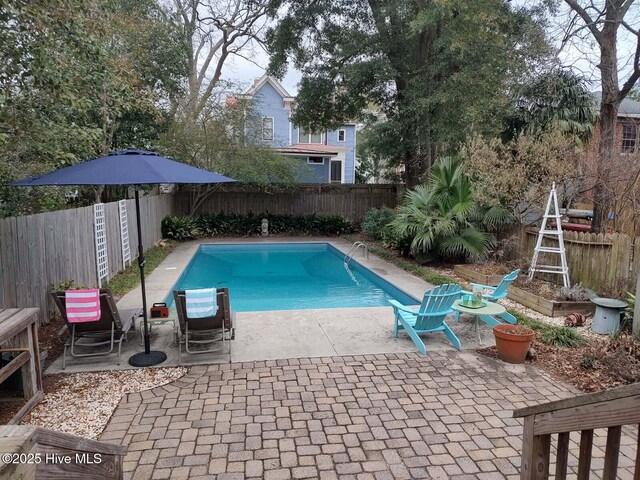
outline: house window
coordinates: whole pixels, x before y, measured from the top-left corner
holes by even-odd
[[[272,141],[274,138],[274,122],[273,118],[269,117],[263,117],[262,122],[262,139],[266,141]]]
[[[308,157],[308,164],[319,165],[324,164],[324,158],[322,157]]]
[[[338,129],[338,142],[345,142],[346,140],[346,132],[344,129],[340,129],[339,131]]]
[[[299,130],[299,140],[298,138],[299,143],[303,143],[322,144],[322,133],[315,133],[311,131],[301,128]]]
[[[623,125],[622,140],[621,153],[635,153],[637,149],[637,128],[636,124],[632,123],[624,123]]]

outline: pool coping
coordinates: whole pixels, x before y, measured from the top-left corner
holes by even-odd
[[[194,365],[335,356],[370,355],[416,352],[417,348],[405,332],[394,338],[393,331],[393,308],[388,306],[293,310],[278,310],[236,313],[236,339],[230,343],[232,350],[223,354],[182,355],[182,365]],[[342,253],[347,253],[352,243],[338,237],[278,237],[261,238],[209,238],[179,243],[167,257],[146,279],[147,305],[163,300],[201,244],[307,243],[312,242],[328,243]],[[433,286],[421,279],[370,253],[369,258],[357,257],[358,263],[413,297],[422,298],[424,292]],[[123,346],[121,364],[117,365],[114,355],[85,358],[68,358],[66,373],[132,369],[127,360],[131,354],[142,351],[140,328],[130,332]],[[448,323],[460,339],[464,350],[477,348],[495,342],[490,329],[473,330],[473,323],[466,321],[456,322],[451,315]],[[160,366],[171,367],[179,365],[178,349],[175,343],[173,325],[167,324],[152,327],[151,349],[167,352],[168,359]],[[455,350],[442,333],[425,335],[426,352]],[[121,298],[117,305],[120,311],[139,309],[141,301],[141,290],[139,286]],[[62,373],[60,357],[47,370],[47,374]]]
[[[162,301],[171,289],[193,257],[200,245],[207,244],[248,244],[271,243],[327,243],[346,255],[351,247],[352,243],[338,237],[288,237],[283,237],[205,238],[177,244],[173,251],[146,279],[147,303],[152,304],[153,300]],[[361,265],[415,299],[421,299],[425,291],[434,286],[371,253],[367,259],[361,254],[353,259]],[[118,303],[118,308],[123,310],[139,308],[140,288],[139,286],[122,297]]]
[[[345,256],[350,252],[351,246],[346,252],[334,245],[328,240],[282,241],[242,242],[235,241],[223,242],[199,242],[195,249],[191,257],[182,268],[178,276],[167,292],[164,298],[165,302],[170,303],[172,290],[175,290],[177,285],[188,268],[192,267],[195,258],[202,246],[236,246],[240,247],[250,245],[306,245],[310,244],[317,245],[326,245],[330,247],[329,251],[339,259],[341,254]],[[413,295],[395,283],[387,279],[372,268],[362,263],[363,260],[368,260],[370,254],[367,248],[365,257],[365,251],[362,251],[361,258],[351,257],[350,263],[355,264],[354,271],[360,269],[365,270],[367,274],[373,277],[377,277],[376,280],[371,279],[367,279],[393,298],[394,295],[386,290],[389,286],[393,289],[397,290],[411,301],[407,303],[401,302],[405,305],[420,305],[423,289],[419,296]],[[389,305],[376,305],[374,306],[357,306],[353,307],[349,306],[331,307],[326,308],[362,308],[386,306]],[[243,313],[255,311],[288,311],[297,309],[269,309],[267,310],[250,310],[242,311]],[[305,308],[305,310],[316,310],[318,307]]]

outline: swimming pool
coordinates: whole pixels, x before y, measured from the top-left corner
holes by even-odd
[[[258,311],[389,306],[388,300],[394,299],[405,305],[416,305],[418,301],[360,264],[354,260],[350,261],[348,271],[344,265],[344,254],[328,243],[272,243],[268,244],[207,244],[201,245],[171,290],[204,288],[229,288],[231,307],[236,311]],[[173,298],[170,290],[165,301],[173,307]]]

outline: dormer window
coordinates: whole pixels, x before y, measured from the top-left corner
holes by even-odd
[[[299,136],[298,143],[302,143],[309,144],[307,143],[316,144],[322,144],[322,133],[315,133],[310,130],[307,130],[303,128],[299,128]]]
[[[274,137],[274,119],[271,117],[263,117],[262,122],[262,141],[273,141]]]
[[[342,129],[341,129],[339,130],[338,131],[338,142],[345,142],[346,140],[346,130]]]

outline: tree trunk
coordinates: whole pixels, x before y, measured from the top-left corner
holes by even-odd
[[[594,190],[593,207],[594,215],[592,227],[596,233],[605,233],[606,231],[612,204],[612,198],[610,189],[609,174],[610,166],[616,155],[616,122],[619,103],[605,103],[603,91],[603,100],[600,110],[600,135],[598,147],[598,153],[596,169],[596,182]]]
[[[421,183],[421,175],[422,173],[419,165],[416,165],[414,160],[410,158],[410,154],[407,153],[405,163],[405,181],[407,189],[412,189]]]
[[[616,124],[619,105],[621,100],[618,82],[617,61],[617,25],[610,21],[603,28],[600,40],[600,49],[601,57],[598,67],[601,72],[602,95],[600,109],[600,118],[599,122],[600,132],[596,170],[596,181],[594,191],[594,215],[592,227],[596,233],[605,233],[612,205],[612,197],[610,188],[609,169],[616,155]]]
[[[640,299],[640,275],[639,273],[637,280],[636,290],[635,297],[636,300],[634,309],[632,330],[635,337],[640,338],[640,306],[637,304]]]

